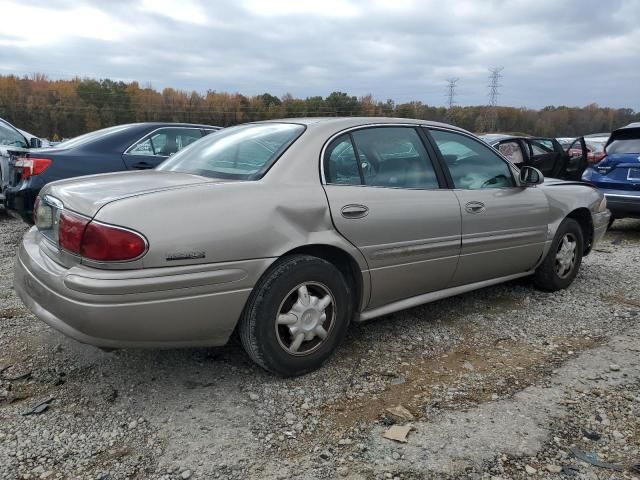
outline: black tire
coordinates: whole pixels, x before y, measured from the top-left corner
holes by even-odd
[[[613,215],[612,215],[609,220],[607,228],[607,230],[611,229],[612,226],[616,219]]]
[[[533,282],[536,287],[542,290],[549,291],[555,291],[567,288],[574,280],[579,270],[584,250],[584,242],[583,233],[580,225],[576,220],[569,218],[565,218],[559,226],[548,253],[543,262],[538,266],[533,277]],[[569,242],[575,241],[575,248],[572,266],[570,270],[566,270],[557,260],[557,256],[562,246],[561,244],[566,237]]]
[[[252,360],[268,371],[283,376],[298,376],[319,368],[332,354],[344,338],[352,315],[352,300],[349,287],[340,271],[332,264],[322,259],[307,255],[291,255],[278,260],[263,276],[254,289],[243,312],[238,328],[242,345]],[[292,353],[288,348],[293,348],[295,338],[289,330],[298,327],[277,324],[278,316],[292,305],[291,312],[300,301],[299,285],[304,285],[312,302],[318,300],[323,293],[328,294],[332,302],[324,311],[327,320],[321,325],[325,326],[326,337],[303,341],[303,347],[311,350],[305,352]],[[302,319],[307,313],[295,317]],[[291,345],[286,345],[290,339]]]

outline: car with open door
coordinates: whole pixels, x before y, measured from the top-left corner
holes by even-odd
[[[217,131],[221,127],[182,123],[162,123],[150,122],[121,125],[110,127],[73,138],[48,149],[33,149],[13,155],[8,164],[8,179],[5,191],[6,206],[9,212],[23,219],[32,224],[33,208],[36,197],[43,186],[50,182],[80,176],[126,170],[152,169],[183,148],[210,133]]]
[[[610,215],[603,195],[587,183],[545,179],[537,169],[525,166],[519,169],[477,137],[459,128],[423,120],[348,117],[344,118],[271,120],[232,127],[205,138],[168,159],[154,170],[99,175],[50,183],[39,193],[34,225],[24,237],[16,260],[14,288],[28,308],[44,321],[77,340],[107,348],[212,345],[223,345],[235,330],[250,357],[267,370],[283,375],[300,375],[319,367],[338,347],[351,321],[363,322],[413,306],[522,277],[531,277],[534,285],[549,292],[569,287],[578,273],[582,259],[604,235]]]
[[[640,218],[640,123],[632,123],[611,133],[604,148],[604,157],[585,171],[582,180],[592,183],[604,193],[612,213],[612,220],[627,217]]]
[[[518,166],[531,166],[541,171],[545,176],[555,178],[570,180],[579,180],[587,165],[587,150],[583,138],[578,138],[573,143],[573,155],[569,154],[555,138],[517,136],[492,134],[480,137]]]
[[[5,201],[5,190],[9,184],[9,163],[12,155],[18,155],[25,152],[32,148],[39,148],[49,146],[46,141],[15,127],[4,119],[0,118],[0,205],[4,205]]]

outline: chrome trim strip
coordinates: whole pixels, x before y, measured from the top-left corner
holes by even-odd
[[[640,200],[640,192],[639,190],[638,195],[634,195],[616,194],[604,193],[605,197],[624,198],[632,199],[636,200]]]
[[[416,244],[385,248],[374,251],[371,255],[372,260],[382,260],[390,258],[398,258],[423,255],[429,253],[434,253],[439,251],[448,250],[455,248],[457,251],[460,247],[460,238],[456,236],[455,238],[446,240],[438,239],[434,239],[428,242],[424,242]],[[364,250],[368,250],[372,247],[360,247]]]
[[[531,275],[535,272],[532,270],[526,272],[460,286],[450,288],[413,297],[395,302],[376,308],[367,311],[363,311],[355,321],[359,323],[371,320],[378,317],[423,304],[468,292],[474,290],[494,285],[519,278]]]

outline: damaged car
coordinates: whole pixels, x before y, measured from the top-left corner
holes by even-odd
[[[76,340],[106,348],[212,346],[225,344],[235,330],[251,359],[269,371],[284,376],[300,375],[320,367],[340,345],[351,322],[364,322],[407,308],[522,277],[531,277],[534,286],[551,292],[569,287],[579,272],[582,259],[604,235],[610,216],[603,194],[586,183],[544,179],[539,170],[525,165],[519,169],[477,137],[456,127],[426,121],[389,118],[320,118],[263,121],[229,128],[201,140],[172,156],[154,170],[100,175],[54,182],[42,188],[35,207],[35,223],[22,240],[15,268],[15,290],[32,312],[45,322]]]
[[[554,138],[517,136],[498,134],[490,134],[480,137],[501,153],[517,166],[533,166],[542,172],[544,176],[569,180],[580,180],[582,174],[587,167],[589,156],[589,150],[584,138],[578,138],[573,141],[569,151],[565,151],[561,144]]]

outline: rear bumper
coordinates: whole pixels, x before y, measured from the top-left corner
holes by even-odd
[[[64,334],[81,342],[107,348],[142,347],[214,346],[225,344],[234,329],[256,280],[273,260],[266,259],[220,264],[197,265],[141,270],[99,270],[81,266],[66,268],[56,263],[40,250],[37,231],[30,229],[22,242],[15,265],[14,288],[27,307],[40,319]]]
[[[592,248],[600,242],[606,233],[612,213],[608,210],[606,210],[603,212],[592,214],[592,218],[594,230],[593,241],[592,239],[591,248]]]
[[[607,205],[615,218],[636,217],[640,217],[640,191],[608,190],[602,190],[607,200]]]
[[[33,224],[33,209],[36,198],[42,186],[33,182],[29,178],[29,181],[22,182],[17,186],[7,186],[3,192],[5,198],[4,203],[7,210],[14,216],[21,219],[30,224]]]

